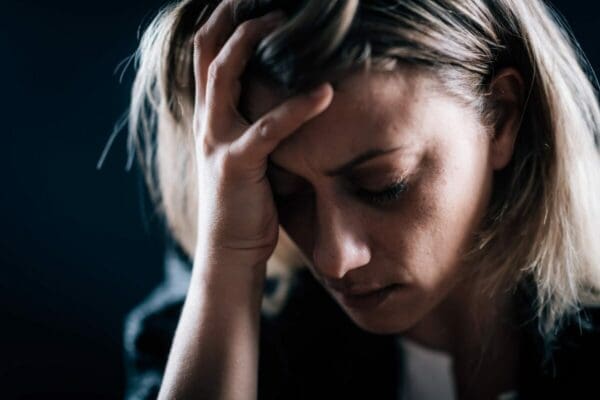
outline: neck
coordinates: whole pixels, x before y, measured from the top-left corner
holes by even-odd
[[[500,393],[517,388],[519,356],[519,332],[515,327],[516,315],[515,297],[509,293],[500,298],[491,299],[487,297],[474,298],[472,294],[476,292],[471,284],[464,283],[455,288],[446,299],[416,325],[406,332],[404,336],[424,346],[449,354],[453,360],[453,372],[458,398],[462,400],[469,399],[496,399]],[[483,314],[475,310],[484,310]]]

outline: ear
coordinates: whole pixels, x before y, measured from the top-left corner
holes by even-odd
[[[519,71],[511,67],[502,70],[495,76],[490,84],[490,89],[489,94],[491,103],[494,108],[495,122],[493,128],[492,137],[490,141],[490,159],[491,167],[495,170],[499,170],[505,167],[511,160],[516,139],[521,123],[524,101],[524,84],[523,79]]]

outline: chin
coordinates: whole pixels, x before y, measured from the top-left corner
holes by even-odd
[[[372,297],[364,299],[349,299],[337,294],[332,294],[339,306],[352,322],[361,329],[370,333],[382,335],[399,334],[403,333],[413,328],[424,316],[426,309],[418,292],[415,287],[405,286],[407,287],[401,287],[377,297]]]
[[[404,312],[402,316],[397,315],[390,315],[390,313],[376,312],[357,312],[352,310],[348,310],[342,307],[344,311],[357,327],[372,334],[383,335],[400,334],[409,330],[418,323],[418,317],[413,313],[408,313]]]
[[[405,319],[397,320],[386,318],[382,318],[358,316],[348,314],[350,318],[360,329],[376,335],[395,335],[403,333],[407,331],[415,325],[415,323]]]

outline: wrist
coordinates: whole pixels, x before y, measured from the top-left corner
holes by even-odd
[[[251,297],[261,299],[266,275],[266,262],[254,261],[246,255],[236,252],[202,252],[196,251],[196,255],[194,261],[191,283],[206,290],[210,293],[216,292],[221,293],[226,293],[227,298],[238,295],[246,298]]]

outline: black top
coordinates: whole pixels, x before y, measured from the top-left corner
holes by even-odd
[[[398,399],[401,382],[402,354],[395,335],[377,335],[366,332],[357,327],[306,269],[300,269],[294,276],[290,296],[281,311],[274,316],[261,315],[258,399]],[[528,297],[523,295],[521,364],[520,368],[519,399],[597,398],[598,363],[600,352],[600,308],[585,308],[561,332],[552,348],[551,357],[545,359],[541,337],[537,331],[537,321],[529,315]],[[128,315],[125,326],[125,358],[127,370],[127,399],[156,399],[174,333],[183,304],[190,276],[190,262],[179,250],[167,252],[165,267],[166,280]],[[269,295],[277,281],[266,283],[265,296]],[[582,321],[588,326],[585,330],[579,326]]]

